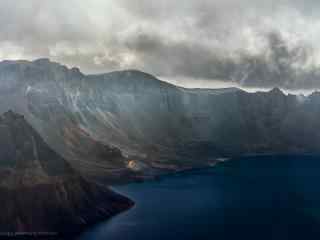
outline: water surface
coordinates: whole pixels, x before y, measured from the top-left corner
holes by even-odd
[[[213,168],[192,171],[165,176],[158,180],[141,183],[135,183],[124,186],[114,187],[115,190],[133,199],[136,204],[134,208],[92,228],[80,236],[79,240],[99,239],[118,240],[197,239],[253,239],[257,240],[266,239],[320,239],[320,157],[312,156],[262,156],[242,158],[223,163]]]

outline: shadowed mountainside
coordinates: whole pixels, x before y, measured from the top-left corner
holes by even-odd
[[[130,200],[115,193],[106,188],[87,181],[74,171],[68,163],[48,146],[26,121],[23,116],[9,111],[0,116],[0,196],[2,208],[0,219],[0,233],[33,232],[33,233],[42,232],[46,232],[56,234],[69,234],[78,232],[85,226],[110,217],[133,206]]]

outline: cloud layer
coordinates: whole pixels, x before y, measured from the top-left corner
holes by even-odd
[[[159,76],[180,78],[199,79],[219,79],[245,86],[260,87],[278,86],[286,88],[320,88],[320,48],[317,43],[320,38],[320,2],[313,0],[272,0],[268,1],[252,0],[192,0],[178,1],[164,0],[160,1],[140,0],[92,0],[88,1],[76,0],[58,0],[54,1],[44,0],[1,0],[0,5],[0,59],[10,59],[47,57],[71,66],[78,66],[85,72],[92,73],[131,68],[136,68]]]

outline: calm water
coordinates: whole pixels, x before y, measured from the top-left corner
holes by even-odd
[[[256,240],[269,239],[320,239],[320,157],[305,156],[301,157],[294,156],[276,157],[264,156],[238,159],[221,164],[214,168],[187,172],[163,177],[159,180],[141,183],[137,183],[113,188],[117,191],[132,198],[136,202],[136,206],[132,209],[90,229],[79,238],[79,240],[100,239],[117,240],[198,239],[252,239]]]

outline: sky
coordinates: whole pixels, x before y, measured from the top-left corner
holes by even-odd
[[[180,83],[197,83],[201,86],[205,82],[220,82],[230,85],[258,88],[279,87],[287,89],[315,89],[320,88],[320,8],[320,1],[316,0],[189,0],[178,1],[166,0],[157,1],[145,0],[54,0],[0,0],[0,60],[15,59],[34,59],[46,57],[71,67],[79,67],[83,73],[99,73],[127,69],[137,69]]]

